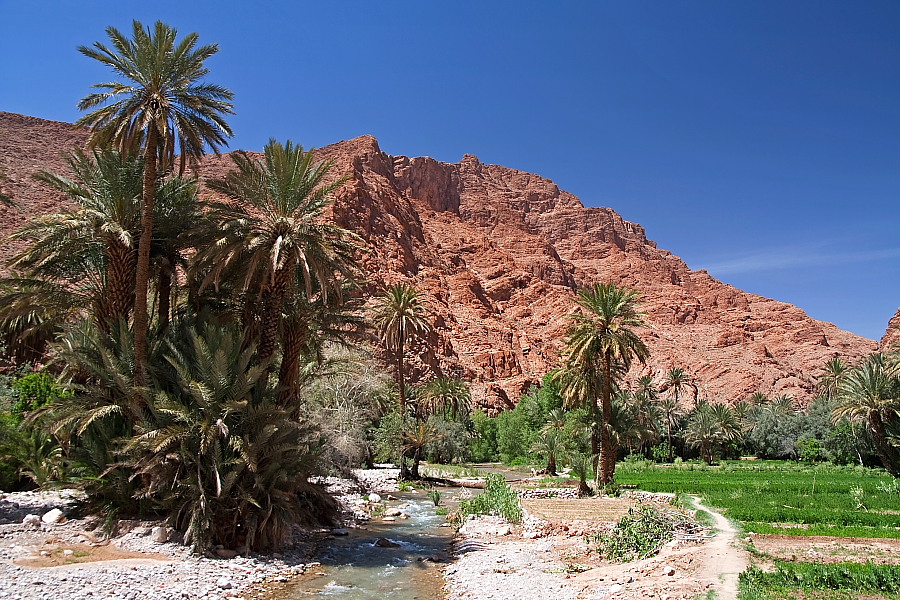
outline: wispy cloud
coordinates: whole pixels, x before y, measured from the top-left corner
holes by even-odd
[[[715,275],[722,275],[809,267],[830,266],[841,264],[860,263],[889,259],[900,258],[900,248],[892,248],[850,252],[830,252],[820,246],[787,246],[787,247],[763,249],[721,260],[714,260],[698,266]]]

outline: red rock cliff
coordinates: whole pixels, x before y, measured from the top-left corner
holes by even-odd
[[[386,282],[407,281],[425,290],[436,315],[430,352],[418,361],[415,377],[435,372],[458,374],[472,382],[476,401],[490,407],[511,406],[520,393],[556,365],[575,289],[597,281],[617,282],[642,291],[650,327],[642,333],[653,354],[645,371],[658,375],[672,366],[682,366],[698,379],[702,393],[714,400],[732,402],[758,390],[810,400],[815,373],[830,357],[842,356],[852,361],[876,348],[876,343],[811,318],[795,306],[744,292],[719,281],[702,271],[691,271],[682,260],[648,240],[642,226],[625,221],[611,208],[587,208],[575,197],[540,176],[482,162],[468,154],[458,164],[384,154],[370,135],[320,148],[319,156],[336,161],[336,172],[350,176],[333,205],[333,220],[361,235],[369,251],[362,259],[369,273],[368,294]],[[30,214],[59,202],[27,179],[36,168],[59,168],[62,149],[82,141],[82,134],[65,125],[0,112],[0,164],[7,165],[13,196]],[[230,166],[229,158],[209,156],[201,167],[202,177],[221,176]],[[0,233],[9,233],[24,217],[3,217]]]

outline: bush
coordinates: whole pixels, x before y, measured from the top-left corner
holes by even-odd
[[[472,499],[462,501],[459,505],[457,520],[457,525],[469,515],[474,514],[489,514],[501,516],[511,523],[519,523],[522,518],[522,509],[516,493],[506,482],[501,474],[487,474],[484,492]]]
[[[498,423],[497,419],[488,417],[482,410],[477,410],[472,413],[471,417],[474,433],[469,439],[469,446],[473,461],[479,462],[493,462],[499,460],[498,441]]]

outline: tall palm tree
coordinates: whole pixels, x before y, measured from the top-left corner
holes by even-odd
[[[344,178],[327,181],[333,162],[316,162],[313,151],[304,151],[303,146],[271,140],[265,147],[262,161],[244,152],[236,152],[231,155],[235,168],[222,179],[208,181],[210,188],[224,195],[225,199],[211,202],[212,211],[221,231],[219,239],[198,257],[200,265],[207,269],[206,283],[217,283],[224,277],[231,278],[245,296],[245,321],[258,307],[258,352],[261,360],[267,360],[274,355],[284,307],[297,295],[301,282],[306,300],[326,303],[331,295],[342,297],[343,283],[355,275],[356,236],[345,229],[321,221],[322,212],[332,201],[331,194],[345,182]]]
[[[838,391],[838,404],[834,410],[833,417],[835,423],[844,418],[867,423],[878,454],[886,470],[895,477],[900,477],[900,453],[888,438],[888,427],[900,418],[900,355],[888,355],[881,353],[876,353],[869,356],[842,378]]]
[[[455,420],[460,416],[469,414],[471,406],[471,393],[465,382],[457,378],[447,377],[439,377],[417,388],[415,394],[421,409],[423,418],[436,414],[443,414]]]
[[[181,171],[188,159],[195,160],[202,155],[206,146],[217,152],[232,132],[223,115],[232,113],[232,91],[203,81],[209,71],[203,63],[218,51],[216,43],[197,47],[197,33],[186,34],[178,43],[176,29],[158,20],[151,30],[135,19],[131,39],[112,26],[105,29],[112,47],[95,41],[93,47],[79,46],[80,53],[109,67],[121,80],[93,85],[100,91],[85,96],[78,104],[79,110],[92,110],[75,124],[91,127],[89,145],[93,147],[112,145],[124,153],[143,151],[144,166],[142,192],[141,230],[135,275],[134,322],[135,337],[136,385],[145,383],[148,354],[150,250],[153,234],[155,192],[158,173],[172,170],[177,149],[181,156]]]
[[[616,457],[614,452],[610,426],[612,410],[612,399],[618,374],[626,372],[635,358],[644,362],[649,355],[648,348],[632,328],[645,326],[644,315],[638,309],[640,295],[637,291],[611,284],[596,283],[593,287],[579,291],[576,301],[582,311],[568,315],[571,322],[566,339],[567,353],[566,362],[579,367],[597,377],[600,384],[600,439],[601,453],[599,479],[601,484],[613,483]]]
[[[386,287],[381,295],[377,296],[372,310],[372,319],[378,330],[382,341],[388,351],[393,354],[396,361],[400,410],[402,415],[406,414],[405,354],[410,344],[417,338],[423,337],[431,331],[429,319],[431,312],[425,300],[417,289],[409,284],[398,283]]]
[[[682,392],[692,388],[695,391],[694,398],[696,404],[698,395],[696,385],[687,371],[681,367],[673,366],[666,373],[662,384],[659,391],[670,391],[674,396],[676,404],[679,400]]]
[[[667,395],[663,397],[658,401],[658,405],[660,417],[666,429],[666,434],[669,451],[669,460],[672,460],[674,455],[673,436],[673,430],[679,426],[684,415],[684,412],[676,397]]]

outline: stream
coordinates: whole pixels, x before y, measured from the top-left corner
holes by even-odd
[[[366,524],[364,528],[352,529],[347,536],[333,538],[318,559],[322,565],[318,575],[305,576],[278,595],[279,600],[307,600],[313,597],[354,600],[373,599],[406,600],[435,600],[440,598],[443,581],[441,567],[447,560],[446,550],[452,536],[452,528],[440,526],[447,517],[437,514],[435,505],[427,498],[404,494],[400,500],[388,503],[389,507],[401,508],[411,518],[387,522],[376,518]]]

